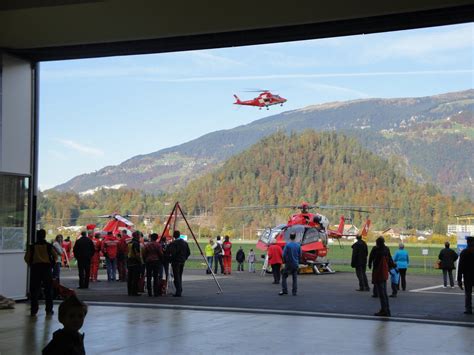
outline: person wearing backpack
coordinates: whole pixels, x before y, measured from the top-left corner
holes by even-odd
[[[33,244],[28,246],[24,259],[30,268],[30,297],[31,307],[30,312],[31,316],[36,316],[39,308],[38,304],[38,300],[42,284],[44,288],[46,315],[54,315],[53,307],[52,292],[52,269],[56,261],[58,256],[52,245],[46,241],[46,231],[43,229],[39,229],[36,234],[36,242]]]
[[[220,265],[221,273],[222,274],[224,274],[223,255],[223,250],[221,238],[222,237],[218,236],[217,235],[216,242],[213,246],[214,252],[214,274],[217,274],[218,263]]]

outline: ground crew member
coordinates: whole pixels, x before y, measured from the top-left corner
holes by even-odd
[[[123,282],[127,281],[127,264],[126,266],[128,251],[128,246],[127,244],[130,240],[126,230],[123,228],[121,235],[118,235],[120,239],[118,243],[117,256],[117,266],[119,277],[119,281]]]
[[[157,240],[158,238],[158,234],[154,233],[150,235],[151,241],[144,245],[142,253],[144,263],[145,261],[148,296],[161,296],[160,284],[162,275],[160,275],[160,265],[162,264],[163,254],[162,249],[160,244]],[[152,286],[152,278],[153,280],[153,289]]]
[[[118,243],[118,239],[114,236],[112,232],[108,232],[102,243],[102,251],[106,259],[107,275],[108,281],[116,281],[117,259]]]
[[[91,262],[90,281],[94,282],[98,281],[98,273],[100,261],[100,255],[102,246],[102,242],[100,239],[100,234],[96,233],[92,241],[94,245],[94,249],[95,251],[92,257]]]
[[[212,239],[210,239],[208,244],[206,245],[205,250],[207,261],[208,266],[206,270],[206,274],[211,274],[212,266],[213,265],[214,253],[213,245],[214,243]]]

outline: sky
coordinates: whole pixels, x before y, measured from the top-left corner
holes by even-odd
[[[109,165],[116,165],[136,155],[146,154],[184,143],[213,131],[232,128],[278,113],[320,103],[368,98],[418,97],[474,88],[474,23],[404,31],[252,46],[158,54],[47,62],[40,64],[40,106],[39,187],[44,190],[65,182],[78,175],[95,171]],[[255,97],[259,94],[247,90],[267,89],[289,100],[283,107],[273,106],[269,111],[234,105],[233,93],[243,100]]]

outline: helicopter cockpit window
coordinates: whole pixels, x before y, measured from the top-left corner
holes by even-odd
[[[268,228],[261,234],[260,239],[260,241],[266,244],[268,244],[270,242],[272,231],[270,228]]]
[[[290,234],[295,233],[296,235],[295,243],[296,242],[301,243],[305,231],[305,227],[301,225],[294,225],[296,226],[292,226],[287,229],[284,234],[284,238],[286,243],[290,242]]]
[[[309,244],[309,243],[321,241],[325,246],[327,242],[327,236],[325,232],[321,231],[316,228],[308,228],[305,233],[304,235],[303,244]]]
[[[272,228],[268,228],[264,230],[260,237],[260,241],[266,244],[269,244],[273,242],[278,235],[282,230],[284,226],[285,225],[279,225],[276,227]]]

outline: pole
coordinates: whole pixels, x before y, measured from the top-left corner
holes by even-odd
[[[200,252],[200,253],[209,269],[210,269],[212,275],[215,282],[218,287],[219,291],[218,293],[222,295],[223,291],[217,279],[216,278],[214,273],[212,269],[210,268],[206,258],[191,228],[179,204],[179,202],[176,202],[176,214],[177,212],[178,208],[195,242]]]

